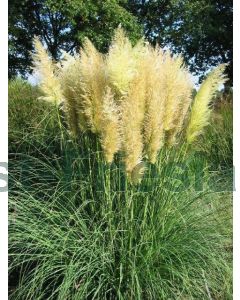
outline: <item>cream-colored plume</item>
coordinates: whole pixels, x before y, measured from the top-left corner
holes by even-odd
[[[135,166],[142,160],[143,150],[143,137],[142,133],[145,108],[144,102],[145,100],[145,87],[144,78],[139,75],[135,79],[131,84],[127,95],[122,98],[120,105],[121,113],[122,117],[121,121],[122,129],[121,128],[123,142],[122,146],[124,153],[124,159],[127,173],[130,174]]]
[[[211,72],[209,74],[203,83],[202,83],[200,88],[195,97],[191,111],[189,123],[187,129],[187,142],[190,143],[194,142],[197,137],[202,133],[204,127],[208,124],[211,111],[210,102],[220,86],[226,81],[226,77],[224,76],[224,72],[226,65],[222,64],[217,67]]]
[[[101,133],[101,124],[103,108],[103,99],[107,82],[106,79],[105,65],[104,58],[102,54],[98,52],[90,40],[86,39],[83,46],[82,50],[80,52],[80,75],[82,79],[82,96],[84,100],[84,105],[85,113],[88,117],[90,127],[92,132]]]
[[[114,89],[116,93],[123,95],[127,93],[130,83],[133,79],[136,73],[136,62],[132,46],[130,42],[126,36],[124,31],[119,27],[116,31],[108,53],[106,59],[106,71],[109,77],[110,84]]]
[[[166,92],[164,84],[164,75],[163,54],[162,50],[158,48],[154,49],[151,47],[147,47],[146,55],[142,65],[145,73],[146,100],[145,107],[144,132],[144,138],[145,150],[148,157],[151,163],[155,163],[158,152],[162,146],[164,142],[164,116],[166,96]]]
[[[40,98],[53,103],[60,103],[63,101],[63,97],[61,88],[61,84],[58,79],[55,75],[54,73],[56,69],[56,67],[53,63],[47,52],[40,41],[37,37],[35,37],[33,43],[34,43],[35,53],[32,54],[33,58],[34,66],[34,71],[40,78],[40,86],[44,94],[44,96]]]
[[[120,122],[119,108],[117,106],[114,100],[114,95],[110,88],[111,87],[107,87],[103,99],[103,107],[101,125],[102,130],[101,131],[101,143],[106,161],[110,164],[113,160],[115,152],[116,154],[119,150],[121,145],[120,126],[119,122]]]

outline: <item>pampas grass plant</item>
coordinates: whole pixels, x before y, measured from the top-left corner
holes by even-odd
[[[34,65],[41,80],[40,91],[21,81],[11,82],[9,86],[10,129],[9,160],[9,247],[10,299],[67,300],[118,300],[218,299],[231,299],[232,290],[231,281],[231,188],[232,177],[228,174],[220,177],[219,172],[212,172],[212,159],[229,161],[231,150],[230,106],[229,112],[222,120],[221,138],[212,131],[202,134],[210,116],[210,102],[220,83],[224,82],[223,65],[216,68],[203,83],[193,101],[191,76],[179,55],[175,56],[159,47],[154,48],[141,39],[134,47],[122,29],[118,28],[106,55],[99,53],[87,38],[80,52],[72,56],[64,52],[60,63],[53,62],[39,40],[35,39]],[[215,159],[209,140],[210,135],[222,145]],[[197,145],[202,139],[204,155],[195,152],[189,144]],[[223,180],[228,184],[227,191],[217,191]],[[61,108],[67,125],[61,121]]]

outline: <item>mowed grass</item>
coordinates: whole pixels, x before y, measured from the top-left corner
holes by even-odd
[[[164,148],[160,153],[156,165],[148,164],[141,184],[133,185],[128,181],[118,156],[110,166],[104,160],[100,145],[94,135],[84,133],[76,140],[71,139],[57,108],[35,99],[40,95],[38,90],[21,81],[9,83],[9,168],[10,172],[9,187],[9,235],[10,299],[165,299],[232,299],[231,202],[232,193],[231,130],[225,126],[220,129],[223,142],[218,144],[216,155],[211,143],[218,140],[219,131],[210,125],[207,129],[201,143],[190,149],[183,145],[172,148]]]

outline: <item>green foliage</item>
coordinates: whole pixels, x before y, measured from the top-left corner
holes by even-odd
[[[28,151],[27,148],[38,152],[37,147],[39,147],[39,143],[50,144],[55,141],[59,131],[58,121],[56,117],[58,113],[55,107],[45,102],[46,101],[37,100],[42,94],[37,86],[32,86],[27,82],[19,78],[9,81],[8,92],[9,100],[8,104],[9,108],[9,125],[8,129],[9,133],[9,152],[12,153],[18,152],[18,148],[22,151]],[[34,143],[32,144],[32,139],[34,139]],[[48,133],[46,136],[46,130]]]
[[[22,131],[24,135],[33,125],[34,122],[36,127],[38,121],[37,119],[40,114],[40,121],[42,118],[42,113],[44,112],[44,108],[42,109],[38,104],[36,100],[41,94],[37,87],[33,87],[25,81],[19,78],[9,81],[8,91],[9,103],[9,133],[10,139],[13,135],[13,131]]]
[[[139,20],[144,26],[144,32],[147,39],[152,43],[158,43],[162,46],[167,46],[177,53],[183,53],[186,61],[190,67],[192,72],[203,77],[204,72],[211,66],[215,66],[221,63],[229,63],[226,71],[229,79],[228,85],[232,86],[233,51],[232,47],[233,43],[232,37],[233,37],[232,25],[233,21],[233,0],[168,0],[146,1],[132,0],[128,2],[129,9]]]
[[[223,235],[219,230],[227,220],[228,216],[224,215],[221,220],[217,218],[218,212],[215,208],[218,204],[218,198],[212,199],[212,194],[193,191],[193,174],[190,170],[190,183],[187,189],[175,194],[172,190],[175,181],[170,179],[176,177],[178,173],[175,163],[182,161],[176,152],[170,155],[175,157],[172,166],[166,158],[170,153],[163,153],[156,168],[149,171],[140,187],[134,188],[128,186],[124,175],[116,165],[110,169],[102,161],[101,154],[90,147],[91,140],[84,138],[81,149],[74,143],[67,144],[64,153],[54,159],[43,155],[39,158],[26,156],[19,161],[15,158],[10,163],[11,174],[10,221],[10,265],[12,271],[20,270],[19,285],[12,295],[12,299],[20,299],[32,297],[36,299],[156,299],[164,299],[186,297],[207,299],[208,289],[213,297],[227,299],[231,293],[229,260],[231,255],[224,248],[230,245],[226,239],[230,233]],[[188,161],[194,171],[196,161]],[[88,151],[83,154],[88,145]]]
[[[233,166],[233,110],[232,101],[229,102],[225,100],[229,95],[225,95],[224,100],[217,105],[214,110],[208,126],[205,131],[205,134],[201,138],[197,144],[197,147],[208,157],[208,161],[214,169],[224,169],[231,170]]]
[[[14,0],[9,2],[9,78],[19,74],[25,75],[31,71],[31,58],[30,53],[33,49],[32,43],[34,36],[39,36],[49,50],[50,53],[55,61],[61,56],[60,49],[70,52],[77,50],[82,44],[84,38],[89,37],[100,51],[105,51],[113,34],[113,30],[121,23],[123,28],[129,33],[130,38],[134,43],[142,34],[141,26],[137,23],[137,19],[123,7],[123,1],[114,0],[110,1],[90,0],[85,1],[73,0],[68,1],[64,0],[57,1],[49,0],[38,1],[26,0]]]

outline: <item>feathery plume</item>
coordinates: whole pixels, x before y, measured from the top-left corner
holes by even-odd
[[[151,163],[155,163],[158,152],[162,146],[164,141],[164,128],[163,123],[165,103],[166,98],[164,86],[163,58],[163,52],[159,48],[153,49],[152,47],[148,47],[144,61],[142,67],[145,73],[146,89],[146,104],[145,109],[144,132],[144,138],[145,150],[148,157]]]
[[[142,124],[144,117],[144,104],[145,92],[143,78],[137,77],[131,85],[129,89],[128,96],[122,97],[120,106],[121,112],[121,122],[122,126],[121,130],[123,143],[122,145],[124,153],[124,160],[126,168],[127,173],[130,174],[135,166],[142,160],[143,144],[142,128]]]
[[[183,129],[187,114],[189,110],[192,99],[191,95],[192,95],[193,84],[190,75],[184,67],[183,67],[178,70],[179,80],[179,84],[178,89],[176,92],[176,101],[178,104],[178,110],[177,110],[173,120],[173,125],[172,129],[169,130],[166,135],[166,144],[169,146],[173,146],[177,141],[177,137],[178,135],[182,130]]]
[[[132,171],[131,176],[131,182],[134,184],[139,184],[137,183],[141,182],[142,178],[147,167],[146,168],[146,164],[145,162],[141,162],[137,165],[136,165]]]
[[[120,26],[116,31],[110,47],[109,52],[107,56],[107,71],[110,81],[110,83],[114,89],[118,94],[123,95],[128,91],[129,85],[132,80],[135,76],[136,70],[136,61],[133,54],[133,49],[131,44],[129,40],[126,36],[125,33]]]
[[[61,88],[61,84],[58,79],[55,75],[54,73],[55,71],[55,67],[52,61],[47,52],[40,41],[39,38],[35,37],[33,41],[35,50],[35,53],[32,54],[34,67],[33,68],[36,73],[40,76],[40,87],[42,90],[45,96],[40,97],[42,98],[42,99],[50,102],[59,104],[63,101],[63,97]]]
[[[164,56],[163,66],[164,80],[164,87],[166,95],[165,104],[164,128],[167,132],[175,127],[175,119],[176,119],[181,105],[182,95],[185,91],[185,86],[183,86],[182,73],[183,72],[182,68],[183,60],[181,56],[176,57],[172,57],[169,51],[167,51]]]
[[[101,131],[102,109],[104,93],[106,84],[107,83],[106,79],[105,64],[104,59],[102,54],[98,52],[92,43],[86,38],[82,49],[80,52],[80,75],[82,79],[82,97],[84,101],[84,109],[92,132],[96,132],[96,133]]]
[[[101,144],[104,154],[105,158],[108,163],[112,163],[114,156],[114,154],[117,153],[120,148],[121,142],[119,123],[119,110],[117,106],[114,101],[114,95],[109,87],[107,87],[103,98],[103,107],[101,127],[102,128],[101,135]]]
[[[80,130],[86,130],[86,119],[82,112],[83,108],[80,101],[82,92],[81,89],[79,70],[80,69],[78,57],[74,57],[65,54],[63,58],[60,63],[59,72],[59,77],[61,81],[62,85],[62,92],[64,96],[65,101],[64,102],[64,109],[67,119],[69,125],[70,133],[75,137],[79,136]]]
[[[226,79],[224,72],[226,64],[222,64],[217,67],[211,72],[209,74],[205,80],[201,85],[201,86],[195,97],[191,111],[189,123],[187,129],[187,142],[190,143],[194,142],[197,137],[201,134],[204,127],[208,124],[211,111],[210,102],[215,94],[220,85],[225,83]]]

